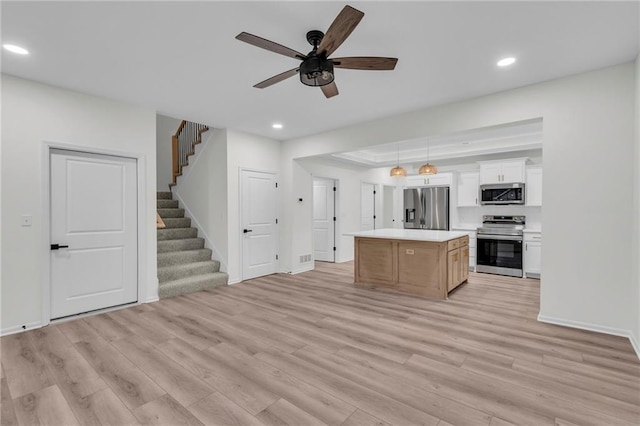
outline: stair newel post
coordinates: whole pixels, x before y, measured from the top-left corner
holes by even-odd
[[[173,181],[175,184],[177,176],[179,172],[179,155],[178,150],[179,152],[178,136],[174,135],[172,137],[172,171]]]

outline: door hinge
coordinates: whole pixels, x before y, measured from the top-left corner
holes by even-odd
[[[336,247],[333,247],[333,251],[336,251]]]
[[[374,190],[373,192],[374,196],[376,194],[376,190]]]
[[[278,184],[279,183],[275,182],[275,187],[278,188]]]
[[[276,260],[278,260],[278,254],[276,254]]]
[[[276,217],[275,222],[277,224],[278,224],[278,220]]]
[[[333,221],[335,222],[336,221],[336,217],[333,217]]]
[[[374,214],[373,219],[376,219],[376,216]]]
[[[334,192],[338,189],[334,186],[333,189]]]

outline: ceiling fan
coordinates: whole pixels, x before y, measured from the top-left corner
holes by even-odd
[[[308,42],[313,46],[313,50],[306,55],[282,45],[266,39],[244,32],[237,35],[236,39],[270,51],[296,59],[302,60],[299,66],[269,78],[253,86],[257,88],[265,88],[291,77],[299,73],[301,82],[309,86],[319,86],[324,94],[328,98],[338,95],[338,90],[334,80],[334,67],[339,68],[363,70],[394,70],[398,58],[374,57],[356,57],[328,58],[345,40],[355,28],[363,17],[364,13],[348,5],[342,9],[329,28],[326,33],[316,30],[309,31],[306,36]]]

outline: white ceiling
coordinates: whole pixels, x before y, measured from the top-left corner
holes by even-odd
[[[244,30],[303,52],[311,50],[304,36],[309,29],[326,30],[345,2],[17,2],[1,1],[2,41],[26,47],[32,54],[22,57],[3,52],[1,66],[5,73],[152,108],[165,115],[285,140],[422,108],[491,93],[632,60],[639,54],[639,2],[357,2],[349,3],[366,14],[360,24],[333,56],[388,56],[400,58],[395,71],[360,71],[336,69],[336,81],[341,95],[327,100],[319,89],[303,86],[296,76],[266,89],[254,89],[253,84],[298,65],[295,60],[245,44],[233,38]],[[518,62],[509,69],[498,69],[495,61],[507,55],[517,56]],[[272,122],[284,123],[283,130],[271,129]]]
[[[393,143],[374,146],[362,150],[329,154],[320,156],[321,158],[364,168],[392,167],[398,164],[406,167],[418,169],[426,161],[439,165],[454,164],[492,159],[506,156],[541,156],[543,132],[543,123],[541,119],[527,121],[471,130],[466,132],[436,137],[428,137],[412,140],[397,141]]]

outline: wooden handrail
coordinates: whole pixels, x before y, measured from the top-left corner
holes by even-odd
[[[194,154],[196,145],[202,142],[202,134],[210,129],[205,125],[183,120],[180,124],[176,132],[172,137],[172,169],[173,181],[170,185],[170,187],[177,183],[177,177],[182,174],[182,168],[188,165],[188,158]]]

